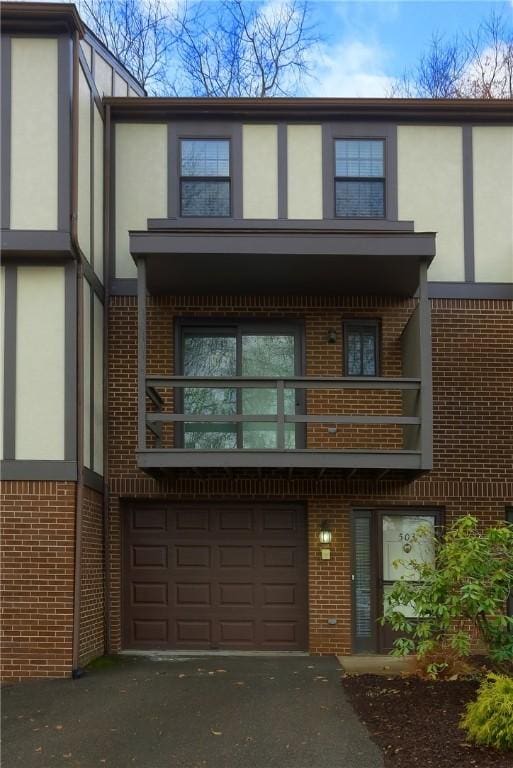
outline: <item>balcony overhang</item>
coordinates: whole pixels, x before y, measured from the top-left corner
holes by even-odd
[[[221,226],[178,226],[130,232],[130,251],[136,261],[145,260],[147,289],[152,294],[222,293],[281,294],[355,294],[412,296],[418,288],[420,263],[431,263],[435,253],[435,232],[415,233],[410,222],[377,222],[363,229],[348,229],[344,222],[310,222],[300,225],[284,221],[258,223],[247,221]]]

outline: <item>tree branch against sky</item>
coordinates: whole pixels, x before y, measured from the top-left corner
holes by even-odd
[[[416,66],[404,75],[392,89],[390,95],[406,97],[509,99],[513,98],[513,23],[507,16],[492,11],[487,19],[482,22],[475,31],[449,39],[434,33],[428,50],[422,54]]]
[[[145,89],[146,87],[151,94],[164,94],[168,88],[168,76],[171,59],[171,53],[175,37],[173,30],[173,20],[167,3],[163,0],[79,0],[78,6],[81,14],[90,28],[105,45],[124,65]]]
[[[190,3],[174,3],[167,0],[81,0],[79,7],[88,25],[150,93],[159,95],[230,96],[254,96],[295,95],[310,75],[313,59],[312,50],[320,40],[307,0],[269,0],[263,3],[252,0],[220,0],[214,3],[201,0]]]

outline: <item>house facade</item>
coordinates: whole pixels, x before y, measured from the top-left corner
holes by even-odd
[[[333,99],[152,99],[81,22],[73,5],[8,3],[2,5],[2,422],[2,674],[5,679],[72,675],[99,654],[128,650],[308,651],[317,655],[386,651],[394,638],[378,624],[389,587],[401,574],[396,558],[429,557],[411,538],[420,522],[437,529],[464,513],[476,514],[484,526],[506,519],[513,506],[513,106],[506,101],[448,101]]]

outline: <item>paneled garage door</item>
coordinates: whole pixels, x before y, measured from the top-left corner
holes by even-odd
[[[303,650],[307,649],[307,553],[304,509],[297,506],[267,505],[171,505],[133,505],[125,510],[123,580],[124,584],[123,617],[124,647],[135,649],[218,649]]]

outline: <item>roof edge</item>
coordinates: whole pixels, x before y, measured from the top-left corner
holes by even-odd
[[[400,119],[461,121],[466,120],[507,122],[513,124],[513,100],[459,99],[436,100],[432,99],[342,98],[275,97],[259,98],[148,97],[141,99],[131,99],[127,97],[108,97],[103,101],[110,106],[113,117],[139,117],[192,116],[212,117],[227,116],[235,117],[278,118],[283,116],[311,121],[316,119],[395,120]]]
[[[85,27],[75,5],[71,3],[63,3],[41,2],[34,3],[26,2],[0,2],[2,29],[8,31],[10,27],[20,24],[26,26],[30,24],[35,28],[39,25],[51,25],[62,26],[71,31],[78,31],[80,38],[85,35]]]

